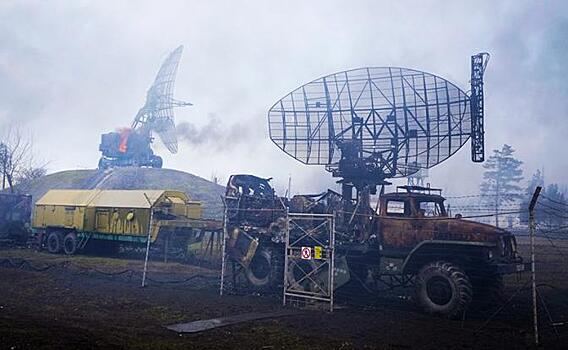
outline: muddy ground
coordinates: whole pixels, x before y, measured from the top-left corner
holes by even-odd
[[[172,263],[167,264],[155,262],[150,263],[148,287],[140,288],[143,262],[135,257],[56,256],[27,249],[0,250],[0,349],[215,349],[224,348],[251,349],[350,349],[515,349],[531,347],[530,289],[519,289],[527,280],[507,279],[507,289],[512,301],[498,313],[470,311],[462,321],[451,321],[423,314],[412,303],[400,297],[404,293],[385,293],[381,296],[338,295],[338,308],[332,313],[315,310],[298,311],[297,315],[240,324],[189,335],[179,335],[162,327],[167,324],[254,312],[282,310],[279,296],[237,295],[218,296],[218,272],[210,269]],[[562,348],[568,340],[566,326],[559,326],[559,339],[550,326],[543,326],[541,340],[545,348]],[[541,288],[544,297],[556,311],[565,314],[568,308],[562,309],[568,299],[566,289]]]

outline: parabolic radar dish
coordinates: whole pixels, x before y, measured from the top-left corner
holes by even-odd
[[[280,149],[303,163],[325,165],[336,175],[342,160],[348,158],[364,160],[362,167],[374,169],[373,174],[383,179],[409,176],[420,168],[430,168],[451,156],[467,142],[471,133],[470,97],[454,84],[433,74],[411,69],[390,67],[374,67],[350,70],[328,75],[301,86],[278,101],[270,109],[268,115],[270,138]],[[349,144],[355,145],[349,156],[344,146]]]
[[[178,149],[178,144],[175,129],[174,113],[173,111],[174,107],[191,106],[191,103],[175,100],[173,97],[175,80],[177,71],[183,50],[183,46],[180,46],[171,52],[161,66],[158,72],[153,84],[147,92],[146,102],[137,114],[132,124],[132,129],[140,129],[147,133],[154,132],[158,134],[162,142],[171,153],[177,153]]]

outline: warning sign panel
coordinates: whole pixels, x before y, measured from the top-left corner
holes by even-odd
[[[301,247],[301,259],[306,260],[311,260],[312,258],[312,254],[311,247]]]
[[[315,246],[314,249],[314,259],[322,259],[322,247],[320,246]]]

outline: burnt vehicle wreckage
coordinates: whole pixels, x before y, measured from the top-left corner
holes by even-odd
[[[493,226],[449,216],[440,190],[419,186],[399,186],[394,193],[383,193],[388,179],[408,176],[422,168],[429,168],[449,158],[471,138],[473,162],[484,161],[483,100],[483,75],[489,56],[483,53],[472,56],[471,94],[467,94],[448,81],[428,73],[402,68],[364,68],[332,74],[313,81],[295,90],[277,102],[268,113],[270,137],[280,149],[305,164],[325,165],[341,185],[341,194],[330,190],[320,195],[296,195],[289,199],[277,196],[267,179],[249,175],[232,175],[228,182],[224,199],[226,207],[227,257],[235,264],[240,265],[250,287],[265,290],[293,286],[308,295],[319,289],[339,288],[354,281],[366,290],[370,280],[382,282],[390,287],[414,285],[416,301],[426,312],[452,318],[460,317],[472,302],[490,303],[502,297],[503,275],[524,271],[527,267],[517,253],[515,237],[511,233]],[[326,215],[333,218],[334,243],[319,241],[320,245],[333,248],[333,262],[325,268],[311,263],[317,245],[306,242],[306,260],[290,260],[286,240],[306,240],[309,231],[322,226],[318,220],[305,220],[302,227],[291,227],[290,217],[294,215]],[[380,191],[376,206],[371,204],[371,195],[375,195]],[[327,272],[331,279],[317,277]]]
[[[32,199],[30,195],[7,193],[0,193],[0,243],[24,243],[27,241],[29,234],[31,211],[31,207]]]
[[[388,180],[411,176],[421,169],[428,169],[451,157],[471,138],[471,161],[484,162],[484,123],[483,76],[489,56],[483,52],[471,57],[471,92],[467,94],[452,83],[433,74],[405,68],[385,67],[361,68],[328,75],[301,86],[276,102],[268,112],[270,139],[285,153],[307,165],[323,165],[341,185],[341,194],[332,190],[313,195],[277,196],[268,179],[246,174],[230,175],[223,198],[225,209],[224,222],[202,218],[200,203],[192,201],[184,194],[164,190],[149,199],[146,191],[125,191],[119,194],[101,190],[52,192],[37,203],[32,226],[50,252],[73,254],[88,242],[141,243],[163,250],[165,257],[187,254],[192,243],[204,234],[224,232],[221,289],[227,260],[241,271],[252,289],[282,291],[284,296],[305,296],[333,303],[333,291],[349,286],[368,291],[383,284],[390,288],[415,286],[415,300],[426,312],[452,318],[460,317],[475,299],[487,304],[502,298],[503,275],[524,271],[527,267],[517,252],[515,238],[511,233],[493,226],[449,216],[441,190],[422,186],[399,186],[393,193],[384,193]],[[181,51],[181,46],[166,60],[148,94],[147,104],[139,112],[131,130],[103,135],[100,169],[116,166],[161,166],[161,160],[154,157],[150,147],[151,132],[157,132],[170,151],[177,151],[172,110],[175,106],[190,105],[172,99],[173,83]],[[25,197],[24,208],[31,208],[31,198]],[[127,193],[137,199],[125,203]],[[377,194],[376,204],[370,200]],[[141,149],[141,156],[132,154]]]

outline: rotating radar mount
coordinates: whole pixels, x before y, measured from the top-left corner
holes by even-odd
[[[164,146],[173,154],[177,153],[178,147],[173,108],[178,107],[191,106],[192,103],[175,100],[173,96],[176,74],[183,50],[183,46],[180,46],[169,54],[161,66],[153,83],[147,92],[145,104],[140,108],[133,121],[130,128],[123,128],[117,131],[101,135],[101,142],[99,149],[102,153],[98,166],[101,170],[110,167],[133,166],[144,166],[162,168],[162,158],[154,154],[151,145],[154,133],[158,134]]]
[[[483,75],[490,54],[480,53],[471,57],[471,94],[467,93],[447,80],[432,74],[412,69],[393,67],[372,67],[355,69],[328,75],[308,83],[294,90],[275,103],[268,112],[268,119],[270,138],[278,147],[292,157],[305,164],[324,165],[333,176],[341,179],[343,198],[361,204],[369,204],[369,194],[376,194],[378,185],[390,184],[387,180],[411,175],[422,169],[428,169],[442,162],[454,154],[471,138],[472,162],[484,162],[484,150]],[[353,199],[353,187],[358,193]]]

